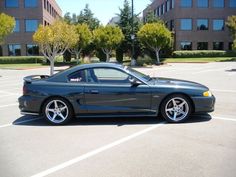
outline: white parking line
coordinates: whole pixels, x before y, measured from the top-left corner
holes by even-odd
[[[213,119],[216,119],[228,121],[232,121],[236,122],[236,117],[235,119],[233,118],[228,118],[217,116],[212,116]]]
[[[226,68],[214,69],[210,69],[204,70],[206,69],[196,72],[195,72],[191,74],[196,74],[210,72],[220,71],[224,71],[230,68],[226,67]]]
[[[12,104],[4,105],[0,106],[0,108],[10,107],[14,106],[19,105],[18,103],[14,103]]]
[[[79,162],[96,155],[102,152],[110,149],[114,147],[124,143],[135,138],[151,131],[165,124],[167,122],[162,122],[158,124],[157,124],[140,131],[126,137],[120,139],[107,145],[106,145],[94,150],[82,155],[70,160],[55,166],[51,168],[34,175],[31,177],[43,177],[58,171],[74,164]]]
[[[214,89],[210,89],[211,91],[220,92],[232,93],[236,93],[236,90],[228,90]]]
[[[33,119],[30,119],[22,121],[17,122],[13,124],[13,123],[6,124],[2,125],[0,125],[0,129],[1,128],[9,127],[15,125],[20,125],[20,124],[34,121],[42,119],[43,118],[37,118]]]

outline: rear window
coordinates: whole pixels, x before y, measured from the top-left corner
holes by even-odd
[[[77,71],[73,73],[68,76],[68,81],[73,82],[86,82],[85,71],[86,70],[80,70],[78,71]]]

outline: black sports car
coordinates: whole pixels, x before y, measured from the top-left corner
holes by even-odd
[[[22,114],[39,115],[43,115],[51,124],[66,124],[73,116],[78,117],[131,116],[156,116],[160,114],[169,122],[182,122],[186,120],[191,113],[202,112],[210,112],[214,110],[215,98],[211,93],[207,87],[197,83],[181,80],[162,78],[153,78],[126,66],[110,63],[96,63],[77,66],[68,69],[51,76],[29,76],[24,78],[23,96],[19,97],[19,107]]]

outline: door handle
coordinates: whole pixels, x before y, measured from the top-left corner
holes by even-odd
[[[97,90],[90,90],[90,93],[93,94],[99,94],[99,91]]]

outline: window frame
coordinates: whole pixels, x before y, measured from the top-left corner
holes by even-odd
[[[221,0],[223,1],[223,6],[215,6],[215,4],[216,0],[213,0],[212,3],[212,7],[215,8],[225,8],[225,2],[226,4],[225,0]]]
[[[7,6],[7,1],[9,0],[5,0],[5,8],[19,8],[19,0],[14,0],[18,3],[17,4],[16,6]]]
[[[224,50],[224,42],[220,42],[216,41],[212,43],[213,45],[213,50]],[[215,43],[220,43],[218,44],[222,43],[222,49],[215,49],[214,46],[215,48]]]
[[[200,1],[202,0],[197,0],[197,8],[209,8],[209,0],[204,0],[207,1],[207,6],[199,6],[199,1]]]
[[[180,21],[180,30],[183,31],[192,31],[193,29],[193,19],[191,18],[181,18]],[[182,26],[182,20],[190,20],[191,22],[191,26],[190,24],[191,28],[192,29],[183,29]]]
[[[19,33],[20,31],[20,20],[19,19],[15,19],[16,24],[15,25],[13,32],[14,33]],[[17,21],[18,23],[18,30],[15,30],[17,26]]]
[[[26,19],[24,20],[25,22],[25,32],[30,32],[28,33],[33,32],[34,32],[38,29],[39,25],[39,20],[37,19]],[[27,30],[27,21],[36,21],[37,22],[37,26],[35,30],[33,31]],[[30,26],[31,26],[31,25],[30,24]]]
[[[192,0],[188,0],[192,3],[191,4],[190,6],[184,5],[186,4],[182,2],[186,0],[180,0],[180,8],[192,8],[193,6],[193,1]]]
[[[17,56],[21,56],[22,50],[21,52],[22,48],[21,44],[15,43],[16,44],[11,43],[13,44],[9,44],[7,45],[8,49],[8,56]],[[16,47],[12,48],[14,49],[14,53],[13,54],[15,55],[10,55],[10,49],[9,51],[10,47],[10,46],[19,46],[20,52],[20,54],[18,55],[16,55],[15,48]]]
[[[28,5],[27,7],[26,3],[27,5],[26,1],[28,0],[24,0],[24,7],[27,8],[37,8],[38,6],[38,0],[35,0],[36,2],[35,6],[30,6]]]
[[[191,41],[180,41],[180,49],[184,51],[187,50],[188,51],[192,50],[192,45],[193,45]],[[189,43],[191,46],[190,45],[191,49],[183,49],[182,47],[182,43]]]
[[[207,42],[197,42],[197,50],[208,50],[209,48],[209,43]],[[199,49],[198,45],[200,44],[200,43],[204,44],[202,43],[206,44],[207,44],[207,45],[206,49]]]
[[[229,0],[229,8],[236,8],[236,1],[235,0]],[[231,5],[234,4],[234,6]],[[233,2],[235,2],[233,3]],[[235,4],[234,4],[235,3]]]
[[[212,30],[215,31],[224,31],[225,29],[225,19],[213,19],[212,22]],[[216,21],[223,21],[223,29],[220,30],[214,29],[214,22]]]
[[[197,31],[208,31],[209,29],[209,19],[205,18],[201,18],[203,19],[196,19],[197,25],[196,24],[197,28]],[[199,20],[204,20],[205,21],[206,19],[207,23],[207,29],[202,30],[199,28],[198,21],[201,21]]]

